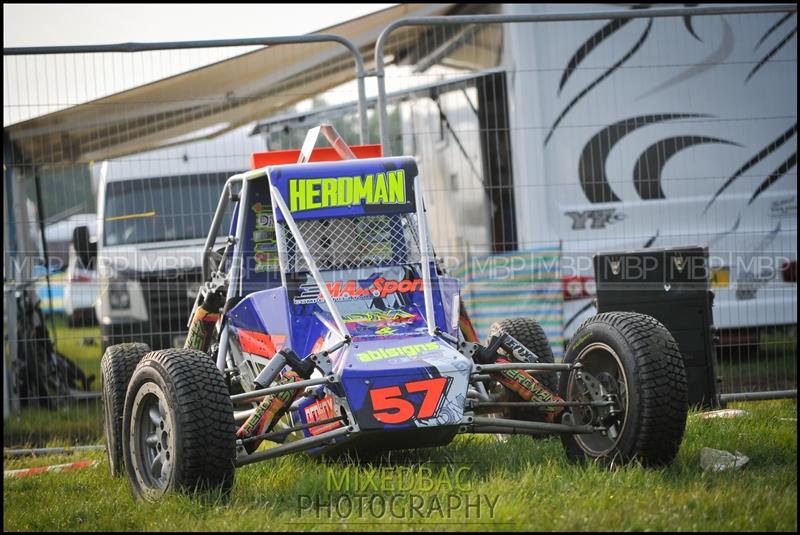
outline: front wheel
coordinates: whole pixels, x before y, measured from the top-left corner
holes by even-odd
[[[667,465],[676,457],[683,436],[688,410],[687,382],[682,356],[670,332],[656,319],[646,315],[626,312],[610,312],[591,317],[576,332],[566,353],[565,362],[580,362],[582,366],[562,375],[560,383],[560,393],[565,400],[587,402],[593,405],[574,409],[570,414],[575,424],[588,424],[606,428],[590,434],[562,434],[562,441],[569,459],[573,461],[595,460],[606,465],[625,464],[637,459],[647,466]]]
[[[235,466],[235,425],[231,400],[225,381],[208,355],[200,351],[180,348],[150,352],[139,364],[131,379],[126,396],[123,425],[125,440],[123,445],[126,470],[135,496],[153,501],[174,489],[186,491],[220,489],[226,495],[233,483]]]

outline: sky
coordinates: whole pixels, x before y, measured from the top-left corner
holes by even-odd
[[[223,39],[291,35],[308,33],[389,7],[397,4],[191,4],[127,4],[3,4],[4,47],[44,46],[192,40]]]

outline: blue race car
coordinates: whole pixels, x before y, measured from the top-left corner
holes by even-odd
[[[143,343],[110,346],[102,360],[107,449],[112,475],[126,471],[136,496],[153,500],[173,489],[231,488],[236,467],[292,453],[370,457],[392,449],[443,446],[462,433],[560,435],[569,459],[619,465],[636,459],[648,465],[670,464],[679,449],[688,410],[684,362],[670,333],[652,317],[630,313],[605,313],[588,320],[573,337],[563,363],[555,363],[542,328],[530,318],[513,318],[495,325],[485,345],[477,339],[460,300],[458,281],[437,269],[429,238],[418,166],[412,157],[375,157],[375,146],[347,147],[329,125],[311,130],[297,164],[280,153],[267,164],[228,179],[206,241],[203,268],[204,283],[190,318],[186,347],[152,351]],[[215,250],[222,219],[231,202],[234,216],[223,250]],[[322,132],[334,148],[314,151],[313,157],[329,161],[334,150],[340,161],[309,162],[318,133]]]

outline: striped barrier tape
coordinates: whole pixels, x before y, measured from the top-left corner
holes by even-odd
[[[57,472],[68,471],[86,468],[94,467],[98,465],[98,461],[94,460],[82,460],[71,463],[46,466],[4,471],[4,478],[9,477],[14,477],[19,478],[37,475],[47,472]]]

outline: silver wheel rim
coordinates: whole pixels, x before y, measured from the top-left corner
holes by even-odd
[[[579,446],[587,453],[595,457],[605,456],[614,451],[626,428],[629,399],[629,392],[627,379],[621,360],[616,352],[609,345],[602,343],[593,343],[584,348],[575,360],[583,365],[581,372],[589,375],[592,379],[617,396],[617,407],[622,410],[622,414],[614,417],[608,432],[599,432],[575,435],[575,439]],[[579,392],[580,387],[575,373],[571,373],[568,384],[568,390],[569,399],[580,399],[586,397]]]
[[[130,445],[134,467],[140,481],[148,488],[155,490],[162,490],[168,487],[172,479],[174,471],[175,452],[174,423],[172,415],[168,410],[165,402],[166,396],[159,386],[154,383],[146,383],[137,392],[132,409],[133,419],[131,425]]]

